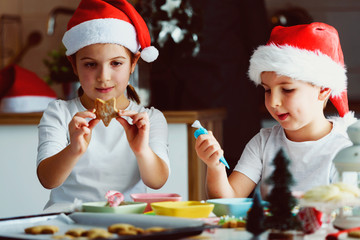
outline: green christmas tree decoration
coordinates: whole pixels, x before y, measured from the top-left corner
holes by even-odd
[[[257,186],[254,193],[252,206],[247,216],[246,229],[249,233],[250,232],[256,236],[260,234],[266,230],[264,223],[265,218],[260,191],[259,186]]]
[[[301,229],[301,224],[297,218],[292,212],[293,208],[296,206],[297,202],[296,198],[292,196],[291,192],[290,187],[294,185],[295,183],[291,173],[288,168],[290,161],[282,148],[277,154],[273,162],[275,168],[272,175],[266,180],[268,184],[273,184],[273,187],[271,191],[266,200],[269,202],[270,215],[266,217],[265,222],[265,226],[269,229],[273,229],[281,231],[292,230],[297,230]]]

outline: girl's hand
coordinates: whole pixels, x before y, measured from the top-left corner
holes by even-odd
[[[149,148],[149,136],[150,126],[148,114],[145,112],[137,113],[139,112],[124,110],[119,110],[119,117],[115,118],[124,127],[129,144],[135,154],[139,153],[145,149]],[[132,125],[127,122],[122,116],[127,116],[131,118],[133,123]]]
[[[211,131],[208,131],[208,134],[203,134],[199,136],[196,140],[195,147],[197,154],[202,161],[209,167],[217,167],[221,164],[219,160],[221,156],[223,156],[224,153],[219,144],[213,135]]]
[[[71,121],[70,120],[69,126],[70,144],[69,146],[71,150],[75,155],[79,155],[84,153],[87,149],[88,146],[90,142],[92,129],[97,125],[100,120],[99,119],[95,119],[96,115],[92,112],[87,110],[87,111],[80,112],[76,113]],[[86,118],[91,118],[93,119],[88,122],[87,122]]]

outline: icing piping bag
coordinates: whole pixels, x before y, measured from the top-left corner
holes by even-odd
[[[208,134],[207,128],[206,130],[203,126],[202,128],[202,126],[198,120],[196,120],[192,125],[192,127],[197,128],[198,128],[194,133],[195,138],[197,139],[199,135],[206,134]],[[223,156],[218,160],[222,163],[229,169],[230,169],[230,168],[227,162]]]

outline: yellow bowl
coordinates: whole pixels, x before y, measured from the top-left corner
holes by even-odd
[[[212,211],[214,207],[214,204],[208,203],[204,203],[197,201],[182,201],[176,202],[170,201],[167,201],[163,202],[151,203],[151,206],[153,210],[156,215],[161,215],[178,217],[191,218],[207,218]]]

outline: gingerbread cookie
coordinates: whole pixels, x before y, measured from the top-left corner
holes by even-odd
[[[146,229],[145,232],[145,233],[149,233],[162,232],[166,230],[166,229],[162,227],[158,227],[154,226],[156,227],[151,227]]]
[[[38,225],[40,226],[36,226],[30,227],[25,229],[25,233],[28,234],[35,234],[33,235],[40,234],[53,234],[59,231],[59,228],[57,226],[51,225]]]
[[[86,230],[82,228],[76,228],[68,230],[65,234],[71,236],[75,237],[79,237],[83,235],[81,234],[85,234],[83,233],[87,231]]]
[[[113,224],[108,227],[108,231],[111,233],[117,233],[119,231],[125,231],[135,229],[135,226],[131,225],[132,224],[120,223],[115,223],[117,224]]]
[[[65,240],[74,239],[74,237],[69,235],[55,235],[51,237],[53,238],[51,239],[58,239]]]
[[[246,224],[245,223],[245,222],[234,220],[229,220],[231,221],[226,221],[222,226],[222,228],[244,228]]]
[[[144,232],[144,230],[140,228],[136,228],[136,227],[130,224],[122,223],[119,223],[111,225],[108,227],[108,231],[112,233],[115,233],[119,235],[135,235],[140,234]]]
[[[95,101],[95,110],[96,117],[97,119],[101,119],[106,127],[109,125],[112,119],[117,117],[119,112],[116,108],[116,100],[115,98],[105,101],[101,99],[97,98]]]
[[[111,238],[114,236],[105,229],[101,228],[93,228],[91,229],[86,231],[82,233],[82,237],[86,237],[90,239],[105,238]]]

